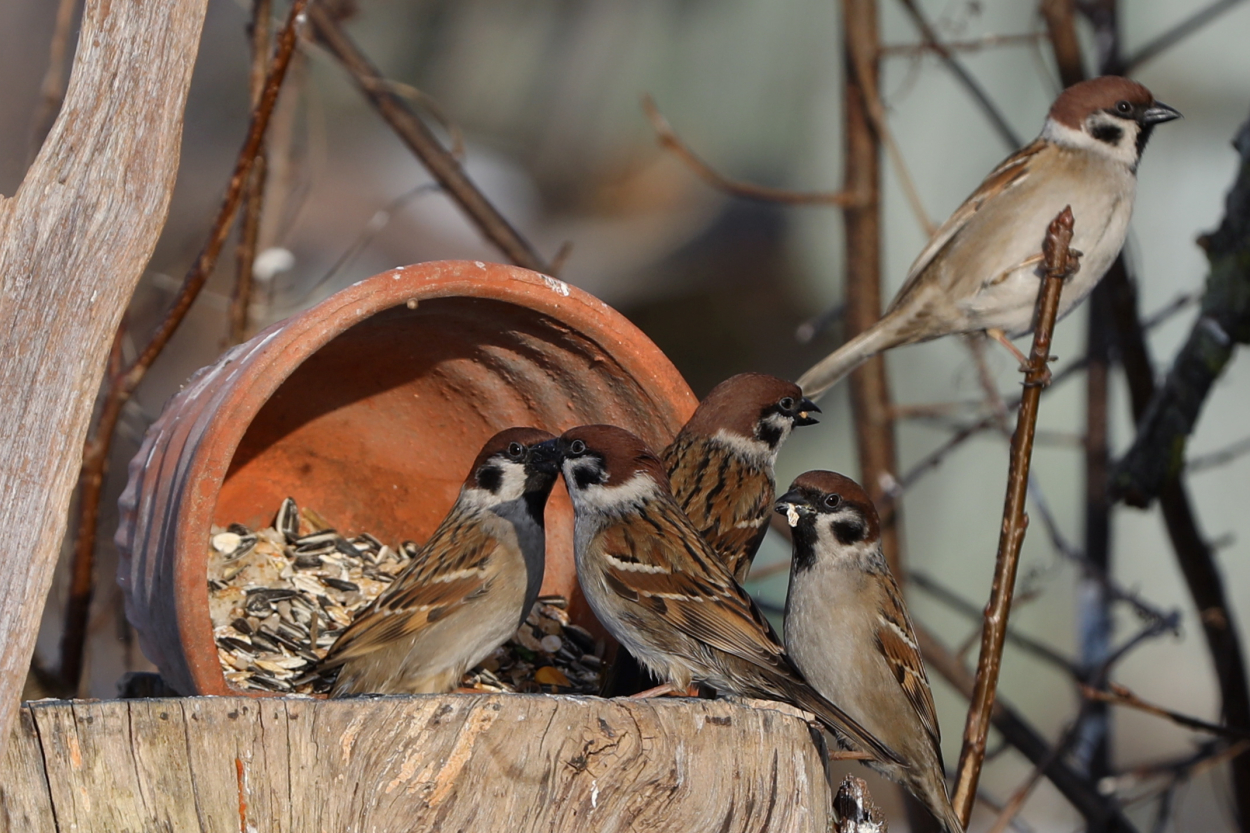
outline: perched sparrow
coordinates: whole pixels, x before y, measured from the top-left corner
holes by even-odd
[[[902,759],[832,703],[815,692],[793,665],[761,611],[734,580],[673,499],[661,461],[636,436],[620,428],[594,424],[573,429],[562,435],[563,473],[574,506],[576,567],[583,594],[602,625],[635,657],[657,677],[680,691],[697,681],[725,693],[788,702],[810,712],[858,750],[901,765]]]
[[[554,436],[533,428],[510,428],[495,435],[483,446],[451,509],[412,562],[380,596],[356,618],[333,645],[321,666],[342,666],[332,696],[368,693],[435,693],[453,690],[465,673],[513,635],[530,610],[542,585],[545,552],[544,507],[559,472],[559,449]]]
[[[813,471],[799,476],[777,503],[776,511],[786,515],[793,532],[793,556],[784,630],[785,645],[796,666],[822,695],[835,700],[862,726],[901,756],[902,762],[868,762],[871,766],[907,788],[933,813],[948,833],[961,833],[962,828],[949,799],[945,784],[938,724],[930,688],[903,598],[880,549],[878,515],[866,494],[854,481],[833,472]]]
[[[745,581],[752,561],[765,535],[775,495],[774,464],[781,446],[795,425],[809,425],[818,422],[809,413],[821,411],[796,385],[772,376],[756,373],[744,373],[729,378],[712,389],[671,444],[661,453],[675,499],[686,515],[740,583]]]
[[[815,398],[872,356],[897,346],[921,342],[949,334],[984,331],[1024,359],[1008,339],[1031,332],[1039,286],[1041,245],[1050,221],[1070,204],[1076,223],[1071,247],[1083,253],[1078,271],[1063,288],[1059,310],[1060,318],[1086,297],[1109,268],[1122,247],[1134,202],[1138,161],[1155,125],[1180,117],[1177,111],[1156,101],[1146,87],[1121,77],[1106,76],[1075,84],[1055,99],[1039,138],[1000,164],[937,232],[913,264],[905,282],[881,319],[807,371],[798,382],[806,394]]]

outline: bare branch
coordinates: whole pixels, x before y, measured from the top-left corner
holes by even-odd
[[[442,146],[432,131],[418,118],[336,21],[320,4],[313,4],[307,12],[321,43],[334,55],[383,118],[409,147],[483,235],[513,263],[549,275],[550,267],[534,248],[507,220],[468,177],[457,158]]]
[[[1124,61],[1124,74],[1128,74],[1161,53],[1216,19],[1225,12],[1238,5],[1243,0],[1216,0],[1214,2],[1185,19],[1138,49]]]
[[[1045,273],[1039,293],[1037,324],[1025,377],[1025,389],[1013,438],[1002,529],[990,599],[987,604],[975,689],[966,724],[953,803],[965,827],[969,821],[984,756],[1020,553],[1027,524],[1025,509],[1033,436],[1036,426],[1041,389],[1048,381],[1051,340],[1063,283],[1077,263],[1068,250],[1073,231],[1073,217],[1070,208],[1065,208],[1050,225],[1044,241]]]
[[[181,323],[214,268],[242,199],[245,186],[268,125],[297,42],[296,26],[309,0],[293,0],[289,15],[279,38],[263,93],[253,109],[247,137],[237,159],[233,174],[206,243],[184,279],[178,294],[154,334],[135,360],[123,371],[110,378],[94,433],[86,440],[79,478],[79,503],[76,538],[71,571],[81,582],[66,615],[66,626],[62,636],[60,673],[66,688],[76,690],[81,674],[90,599],[99,503],[111,443],[124,406]],[[115,340],[114,351],[119,350],[120,334]]]
[[[1186,715],[1145,701],[1122,685],[1110,684],[1107,691],[1082,684],[1080,690],[1083,696],[1088,699],[1119,706],[1127,707],[1169,720],[1183,727],[1197,730],[1234,740],[1250,740],[1250,730],[1238,727],[1216,724]]]
[[[655,132],[658,144],[677,155],[696,175],[715,189],[736,197],[765,202],[802,205],[822,205],[845,206],[852,204],[856,197],[844,191],[834,192],[801,192],[752,184],[730,179],[719,173],[699,157],[676,133],[660,111],[650,95],[643,95],[642,107]]]
[[[945,52],[951,53],[962,52],[974,52],[989,48],[1008,47],[1033,44],[1047,39],[1048,35],[1043,32],[1000,35],[985,35],[974,39],[959,41],[924,41],[920,43],[883,45],[878,53],[882,58],[909,57],[929,53],[941,54]]]
[[[941,43],[933,27],[916,4],[915,0],[900,0],[920,32],[925,46],[937,53],[955,77],[966,89],[989,119],[994,128],[1010,149],[1014,150],[1022,145],[1023,141],[1010,126],[1001,112],[989,98],[988,94],[955,57],[949,44]],[[1015,37],[1035,40],[1045,35],[1028,35]]]

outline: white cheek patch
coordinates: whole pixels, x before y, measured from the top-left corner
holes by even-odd
[[[716,442],[731,449],[737,455],[758,465],[770,465],[776,457],[776,449],[771,448],[765,443],[757,439],[744,437],[738,434],[732,433],[724,429],[719,429],[712,439]]]

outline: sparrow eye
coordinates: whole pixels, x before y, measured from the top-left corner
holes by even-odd
[[[523,445],[517,442],[513,442],[508,445],[507,453],[509,457],[515,460],[519,460],[523,455],[525,450]]]
[[[586,451],[586,446],[584,442],[580,440],[575,440],[568,446],[568,452],[570,456],[578,456],[582,454]]]
[[[793,398],[787,396],[783,398],[778,402],[778,406],[784,411],[790,411],[794,409],[795,401]]]
[[[831,509],[837,508],[841,503],[841,497],[837,494],[830,494],[825,497],[823,502],[826,508]]]
[[[1116,103],[1115,108],[1117,112],[1123,115],[1130,115],[1133,109],[1131,104],[1127,100],[1122,100]]]

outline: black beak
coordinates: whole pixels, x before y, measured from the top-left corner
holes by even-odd
[[[821,409],[810,399],[805,397],[801,400],[798,411],[794,419],[794,424],[801,426],[816,424],[819,421],[810,414],[815,413],[821,413]]]
[[[533,471],[549,474],[558,474],[563,458],[563,444],[560,439],[555,438],[531,446],[527,460],[527,468]]]
[[[1181,113],[1175,109],[1169,106],[1156,101],[1152,106],[1141,112],[1139,120],[1142,125],[1151,126],[1177,119],[1182,117]]]
[[[807,497],[797,489],[792,489],[777,499],[774,509],[776,513],[786,516],[791,527],[797,526],[800,516],[812,514],[812,507]]]

